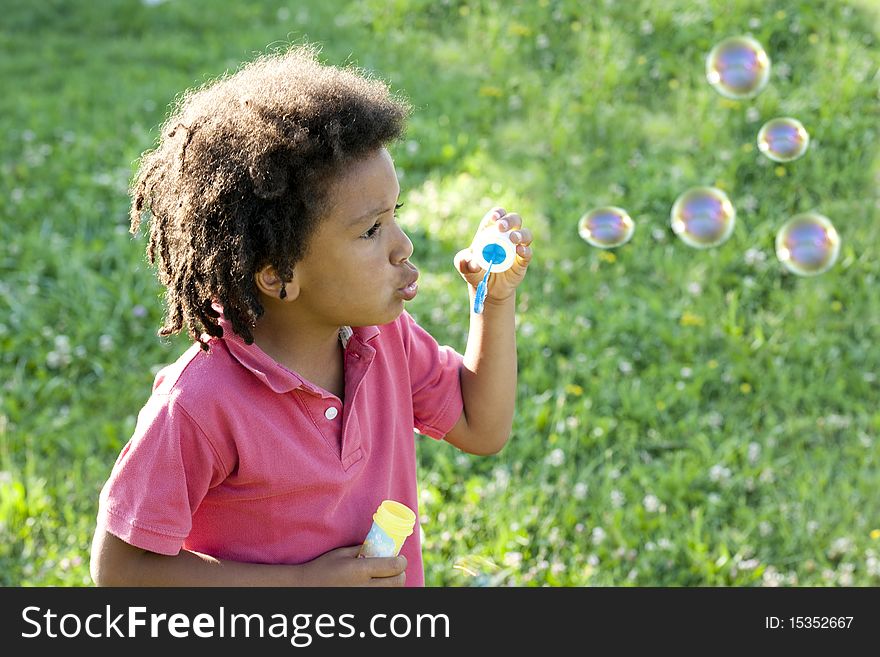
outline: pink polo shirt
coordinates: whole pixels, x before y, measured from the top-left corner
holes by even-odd
[[[211,340],[208,354],[195,345],[156,376],[152,395],[140,413],[134,435],[121,452],[100,495],[98,525],[132,545],[161,554],[176,555],[182,547],[224,559],[247,562],[296,564],[307,562],[334,548],[361,544],[370,528],[373,514],[383,499],[395,499],[418,511],[414,430],[440,440],[460,417],[463,406],[459,376],[462,356],[449,347],[442,347],[405,312],[396,321],[383,326],[355,327],[344,353],[345,402],[277,363],[254,344],[249,346],[223,320],[224,338]],[[406,586],[424,586],[418,523],[400,552],[408,559]]]

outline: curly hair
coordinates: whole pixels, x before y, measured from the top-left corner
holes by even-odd
[[[131,187],[131,233],[138,234],[142,216],[150,219],[147,255],[165,289],[166,316],[158,334],[165,337],[185,329],[208,352],[203,333],[220,338],[223,334],[213,302],[219,302],[234,332],[250,344],[254,341],[251,329],[264,312],[253,275],[268,264],[286,281],[292,277],[295,264],[306,254],[310,238],[327,206],[330,183],[348,164],[401,137],[410,108],[407,102],[391,94],[387,84],[354,67],[339,68],[318,63],[316,47],[304,45],[255,59],[234,73],[182,94],[162,128],[157,147],[143,154]]]

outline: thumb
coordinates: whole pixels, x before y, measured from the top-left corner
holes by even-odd
[[[456,269],[458,271],[462,274],[467,276],[478,272],[482,269],[476,260],[472,260],[473,254],[469,247],[458,252],[454,257],[453,262]]]

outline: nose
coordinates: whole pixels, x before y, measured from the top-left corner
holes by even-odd
[[[414,250],[412,242],[397,222],[393,222],[393,230],[396,231],[393,237],[393,244],[391,252],[391,261],[396,264],[404,262],[412,256]]]

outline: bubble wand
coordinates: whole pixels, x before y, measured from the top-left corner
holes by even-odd
[[[488,279],[494,264],[502,264],[507,256],[505,249],[500,244],[494,243],[486,245],[482,250],[482,256],[489,264],[487,271],[482,280],[477,286],[474,303],[474,313],[479,314],[483,311],[487,290]]]

